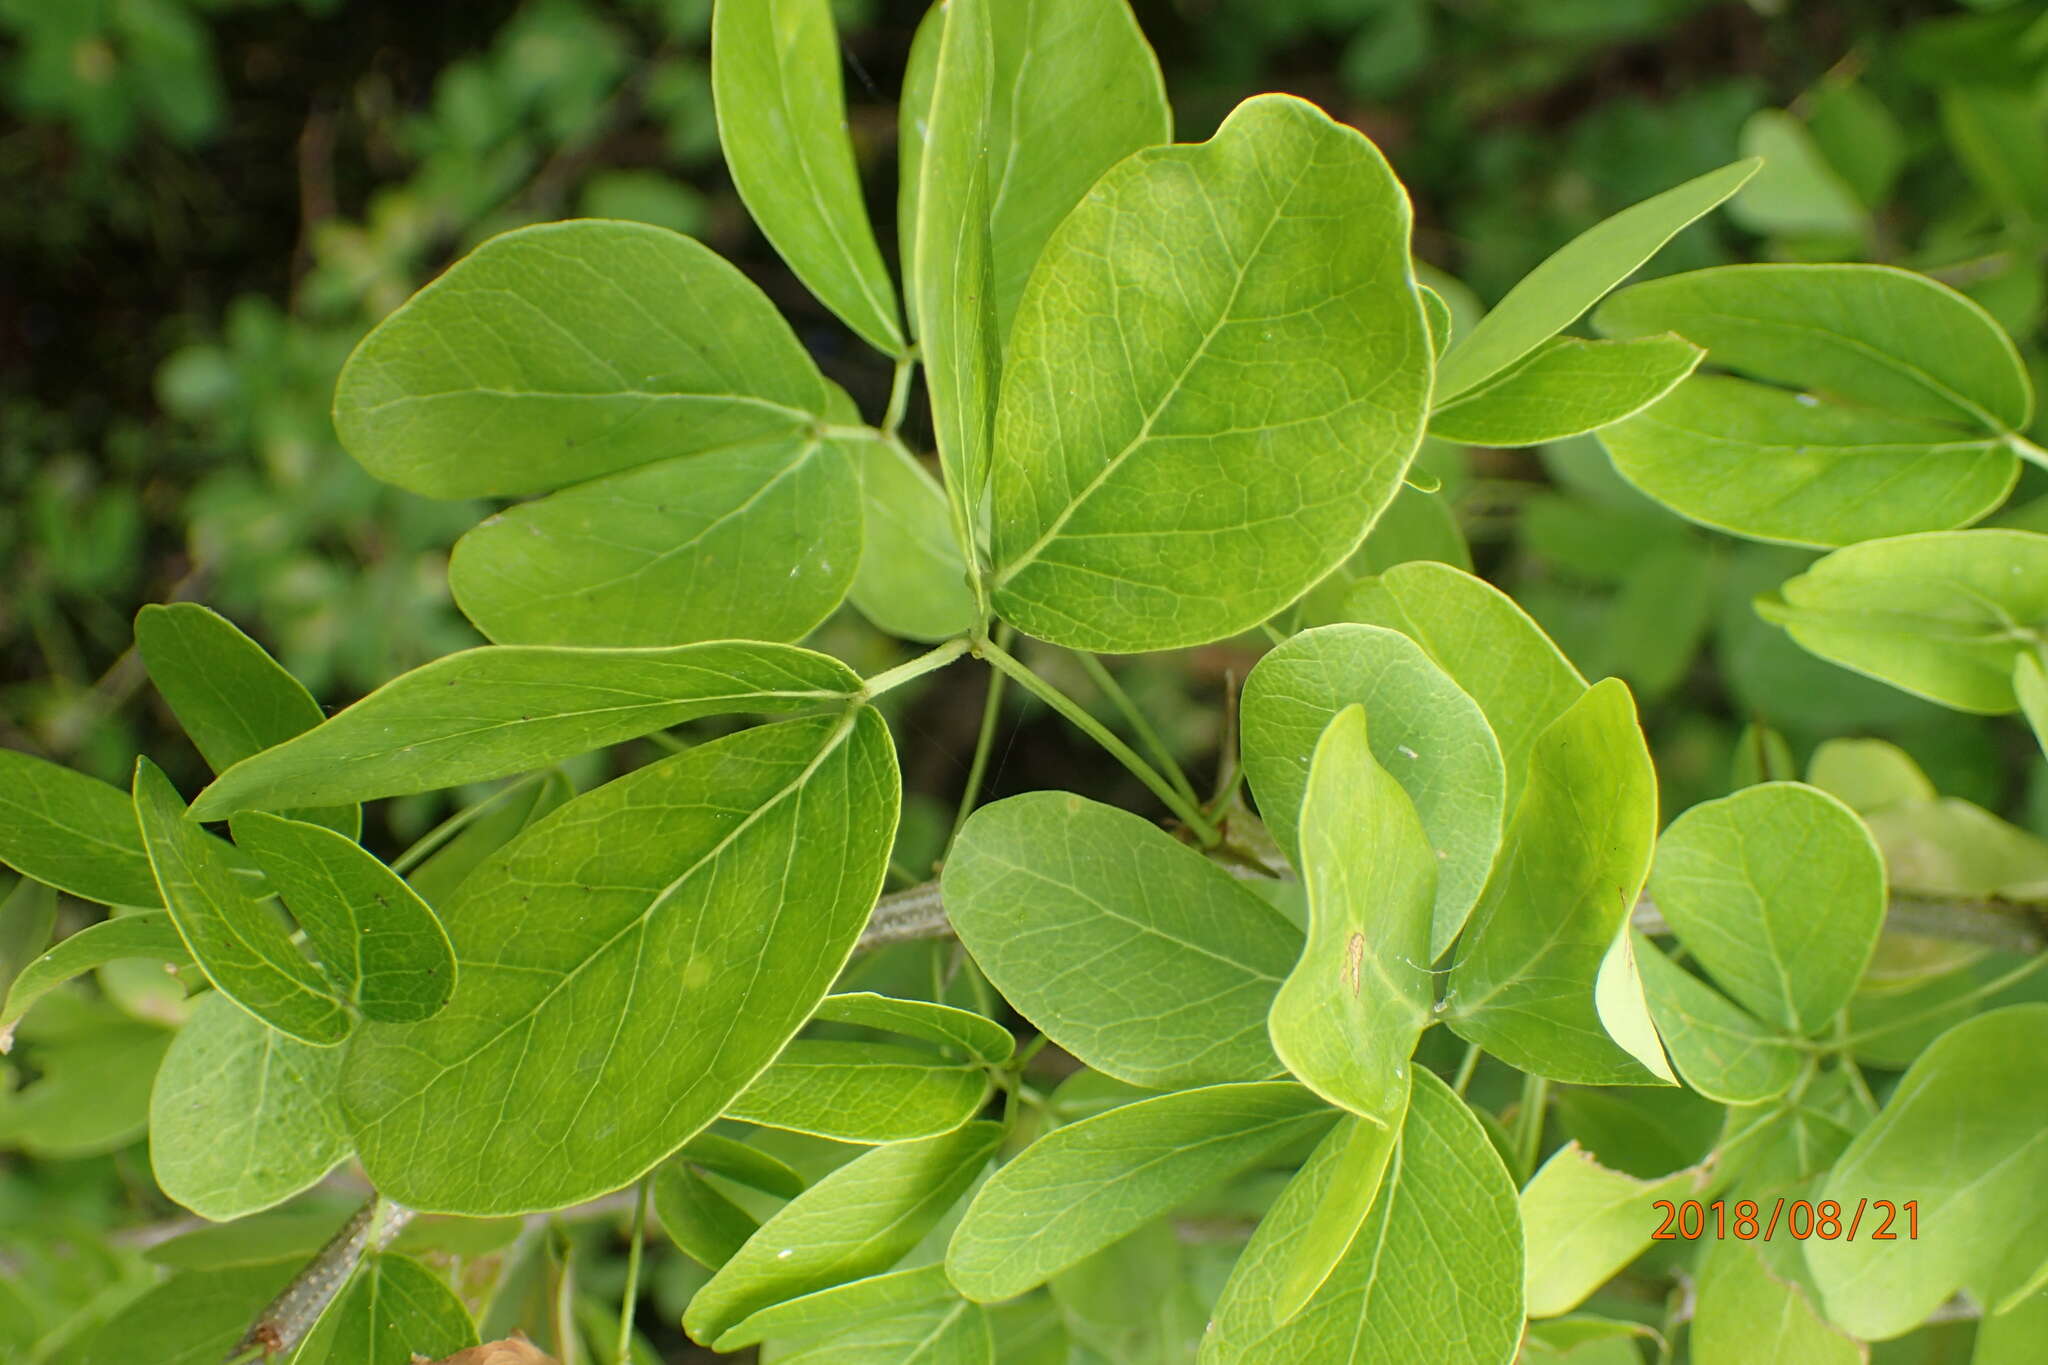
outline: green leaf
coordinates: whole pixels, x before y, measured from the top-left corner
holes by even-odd
[[[1409,1099],[1408,1065],[1417,1041],[1432,1016],[1430,918],[1437,880],[1437,857],[1406,791],[1375,759],[1367,741],[1367,712],[1354,703],[1332,720],[1316,743],[1302,815],[1301,870],[1307,890],[1309,922],[1303,953],[1270,1007],[1269,1030],[1275,1052],[1294,1075],[1327,1100],[1389,1130],[1396,1128]]]
[[[1634,415],[1668,393],[1694,370],[1705,352],[1676,335],[1623,342],[1588,341],[1570,337],[1553,338],[1513,365],[1435,409],[1430,418],[1429,435],[1458,443],[1497,447],[1540,445],[1589,432]]]
[[[897,231],[899,268],[906,285],[904,302],[912,333],[921,334],[916,258],[923,217],[920,208],[924,152],[931,123],[931,111],[938,61],[946,24],[948,5],[930,4],[915,31],[906,58],[897,114]]]
[[[859,677],[836,659],[792,646],[745,642],[713,642],[651,651],[512,646],[484,647],[448,655],[402,675],[306,734],[234,766],[194,801],[194,818],[210,820],[247,808],[330,803],[412,793],[506,776],[705,716],[736,713],[783,714],[842,702],[859,694]]]
[[[1668,1085],[1678,1085],[1653,1018],[1638,967],[1630,929],[1625,924],[1602,957],[1595,979],[1594,996],[1596,1015],[1611,1038],[1655,1076]]]
[[[1266,95],[1242,103],[1208,143],[1140,151],[1110,169],[1052,235],[1018,310],[1002,390],[992,487],[996,608],[1025,631],[1072,647],[1117,651],[1162,649],[1228,637],[1275,614],[1350,555],[1398,488],[1423,434],[1432,350],[1408,255],[1410,208],[1385,161],[1367,139],[1292,96]]]
[[[1051,1130],[998,1170],[973,1198],[947,1249],[945,1266],[953,1284],[971,1300],[993,1302],[1020,1295],[1328,1122],[1329,1112],[1312,1093],[1293,1083],[1265,1082],[1197,1088],[1145,1099]]]
[[[1854,810],[1819,789],[1792,782],[1771,782],[1693,807],[1672,823],[1659,839],[1649,887],[1661,913],[1712,978],[1751,1012],[1780,1031],[1814,1036],[1829,1024],[1856,988],[1882,928],[1886,903],[1885,871],[1877,846]]]
[[[1033,266],[1058,225],[1106,171],[1131,153],[1170,141],[1172,121],[1159,64],[1125,0],[1008,0],[989,9],[994,59],[990,132],[990,231],[999,336],[1008,333]]]
[[[1758,599],[1757,610],[1813,654],[1931,700],[1966,712],[2007,713],[2018,707],[2011,680],[2018,656],[2048,636],[2048,535],[2020,531],[1985,529],[1905,536],[1862,543],[1833,552],[1781,586],[1778,596]]]
[[[1709,1244],[1699,1266],[1696,1306],[1690,1336],[1694,1358],[1703,1365],[1860,1365],[1868,1359],[1867,1349],[1821,1317],[1805,1288],[1780,1277],[1767,1265],[1765,1248],[1743,1240],[1716,1240]]]
[[[831,393],[798,339],[762,293],[740,271],[691,238],[643,224],[585,220],[520,228],[487,240],[379,324],[352,353],[336,385],[335,424],[342,443],[374,476],[411,491],[446,498],[537,493],[632,467],[803,430],[829,412]]]
[[[780,1342],[839,1335],[842,1330],[942,1304],[956,1304],[958,1297],[946,1279],[946,1266],[934,1264],[865,1277],[768,1306],[717,1339],[718,1351],[738,1351],[774,1337]]]
[[[1418,560],[1437,561],[1469,572],[1472,567],[1471,553],[1450,500],[1441,493],[1426,492],[1409,482],[1396,494],[1357,551],[1300,600],[1295,609],[1295,626],[1305,628],[1348,620],[1345,603],[1361,583],[1400,564]],[[1426,441],[1418,461],[1427,458],[1430,444]]]
[[[991,168],[989,208],[994,293],[1000,335],[1008,333],[1029,274],[1053,230],[1102,174],[1126,155],[1171,139],[1171,117],[1157,61],[1124,0],[1008,0],[987,10],[992,56],[987,157]],[[913,44],[902,100],[901,164],[904,168],[900,220],[907,226],[917,222],[918,175],[944,7],[934,5]],[[906,230],[904,261],[913,260],[916,246]]]
[[[292,1365],[413,1365],[417,1361],[446,1356],[478,1344],[478,1331],[462,1301],[441,1277],[414,1259],[378,1252],[366,1258],[343,1293],[329,1307],[292,1361]]]
[[[1427,284],[1418,282],[1418,294],[1422,302],[1434,354],[1440,360],[1453,337],[1454,318],[1449,304],[1438,291]]]
[[[1552,1088],[1552,1110],[1562,1134],[1586,1147],[1602,1164],[1644,1179],[1656,1178],[1702,1161],[1716,1145],[1724,1130],[1725,1109],[1681,1087],[1655,1088]]]
[[[870,1320],[843,1333],[807,1340],[787,1350],[777,1350],[772,1359],[779,1365],[996,1365],[994,1329],[988,1309],[953,1298],[885,1319]]]
[[[1967,169],[1995,201],[2021,218],[2048,222],[2048,133],[2044,133],[2035,100],[2023,87],[1965,81],[1950,84],[1941,91],[1941,111],[1943,126]]]
[[[980,507],[987,480],[1002,359],[1000,330],[995,314],[992,246],[989,231],[991,192],[988,148],[992,133],[995,71],[989,0],[950,0],[936,11],[941,28],[935,51],[930,102],[921,132],[922,150],[914,166],[920,182],[908,279],[927,378],[936,444],[950,505],[954,537],[971,567],[978,563]]]
[[[1802,97],[1808,131],[1830,165],[1853,190],[1864,205],[1881,207],[1891,195],[1905,161],[1904,134],[1894,114],[1877,95],[1840,67]]]
[[[1333,719],[1349,705],[1364,706],[1373,760],[1394,777],[1418,816],[1435,869],[1432,921],[1415,955],[1424,969],[1454,940],[1480,894],[1500,839],[1505,778],[1499,752],[1483,711],[1418,643],[1388,628],[1342,624],[1302,632],[1265,655],[1247,677],[1242,696],[1243,767],[1265,821],[1284,851],[1295,852],[1312,755]]]
[[[2043,750],[2044,756],[2048,756],[2048,664],[2044,664],[2043,649],[2019,654],[2015,661],[2012,684],[2016,700]]]
[[[942,1004],[916,999],[903,999],[870,992],[852,992],[826,996],[813,1016],[814,1021],[847,1024],[886,1030],[959,1049],[977,1061],[990,1065],[1003,1065],[1015,1052],[1015,1039],[1009,1030],[984,1015]]]
[[[1569,1142],[1547,1160],[1520,1194],[1520,1210],[1525,1249],[1525,1294],[1530,1317],[1554,1317],[1572,1311],[1649,1246],[1660,1219],[1652,1206],[1657,1200],[1681,1201],[1701,1194],[1710,1184],[1711,1165],[1688,1168],[1650,1181],[1605,1167],[1575,1142]]]
[[[1820,1197],[1842,1203],[1845,1225],[1862,1200],[1917,1201],[1917,1237],[1878,1242],[1869,1237],[1880,1215],[1866,1208],[1861,1237],[1808,1241],[1805,1254],[1831,1320],[1857,1337],[1883,1341],[1912,1329],[1961,1288],[1981,1302],[1994,1301],[2015,1286],[2002,1282],[2001,1268],[2023,1265],[2022,1278],[2048,1257],[2048,1073],[2048,1005],[2033,1004],[1990,1011],[1960,1024],[1925,1050],[1903,1077],[1875,1122],[1856,1137],[1828,1177]]]
[[[881,439],[858,439],[845,442],[858,460],[862,478],[863,528],[858,570],[848,593],[853,603],[877,628],[909,639],[934,642],[961,635],[976,623],[975,607],[959,545],[953,537],[945,490],[899,442]]]
[[[8,994],[25,968],[42,956],[51,944],[56,921],[57,895],[53,888],[23,876],[0,898],[0,1006],[6,1006]],[[4,1050],[8,1024],[22,1011],[0,1008],[0,1050]]]
[[[789,642],[807,634],[836,609],[853,580],[861,551],[860,477],[843,445],[814,437],[780,436],[614,474],[508,510],[473,529],[456,544],[449,566],[450,587],[459,606],[487,637],[500,644],[654,647],[739,638]]]
[[[939,1305],[959,1302],[942,1264],[932,1263],[843,1283],[769,1306],[755,1313],[718,1337],[714,1347],[721,1352],[733,1352],[772,1338],[780,1343],[838,1336],[846,1329]]]
[[[1956,797],[1935,800],[1894,805],[1865,815],[1865,821],[1884,854],[1891,884],[1896,888],[1918,894],[1976,899],[2027,898],[2027,887],[2048,880],[2048,842]]]
[[[1638,285],[1616,295],[1601,308],[1594,322],[1608,336],[1637,336],[1675,332],[1708,349],[1708,363],[1778,385],[1878,411],[1952,424],[1978,432],[2002,433],[2025,428],[2034,410],[2031,386],[2014,344],[1983,309],[1958,292],[1927,277],[1884,265],[1738,265],[1691,272]]]
[[[5,1051],[15,1025],[37,1001],[61,984],[111,961],[145,958],[179,966],[192,960],[167,911],[147,911],[103,920],[68,936],[26,964],[11,986],[0,1009],[0,1051]]]
[[[1003,1129],[995,1123],[976,1122],[946,1135],[876,1148],[834,1171],[771,1217],[692,1299],[683,1319],[686,1331],[698,1342],[711,1343],[751,1315],[774,1304],[888,1270],[909,1253],[977,1177],[999,1143]]]
[[[2041,1341],[2048,1338],[2048,1291],[2036,1290],[2022,1301],[1981,1319],[1978,1325],[1970,1365],[2032,1365]]]
[[[248,757],[319,725],[326,715],[304,686],[232,623],[206,607],[191,603],[144,606],[135,619],[135,645],[156,687],[210,767],[217,773]],[[354,839],[361,830],[360,810],[351,806],[300,814]]]
[[[136,828],[133,802],[115,787],[83,774],[12,749],[0,749],[0,861],[33,879],[79,897],[109,905],[160,906],[163,901]]]
[[[1958,526],[1975,521],[2005,501],[2018,474],[2018,461],[1999,437],[1921,418],[1817,400],[1811,395],[1719,376],[1697,376],[1653,408],[1599,433],[1618,470],[1641,490],[1694,522],[1751,539],[1830,547],[1870,538]]]
[[[1855,192],[1828,161],[1801,120],[1779,109],[1761,109],[1752,114],[1741,129],[1740,151],[1761,161],[1761,169],[1729,204],[1730,217],[1760,235],[1859,238],[1870,228],[1869,214]]]
[[[266,1209],[314,1185],[351,1151],[336,1096],[342,1058],[340,1049],[311,1047],[277,1031],[215,991],[206,995],[174,1038],[157,1075],[150,1103],[150,1161],[157,1183],[167,1196],[211,1221],[224,1222]]]
[[[1501,749],[1505,771],[1505,810],[1512,812],[1526,783],[1530,756],[1539,735],[1586,691],[1586,683],[1561,651],[1510,597],[1478,577],[1443,564],[1418,562],[1398,565],[1359,585],[1344,605],[1348,619],[1398,630],[1421,645],[1433,661],[1479,706]]]
[[[416,1208],[482,1214],[557,1208],[625,1185],[674,1151],[718,1114],[767,1067],[823,997],[872,910],[894,833],[899,793],[892,744],[877,714],[864,708],[743,731],[652,764],[566,804],[493,857],[441,911],[460,970],[455,994],[441,1014],[416,1025],[366,1025],[349,1052],[342,1097],[364,1166],[379,1189]]]
[[[277,1209],[224,1224],[203,1224],[149,1247],[143,1256],[148,1262],[174,1270],[205,1270],[264,1264],[296,1257],[302,1262],[311,1259],[356,1212],[353,1203],[332,1203],[316,1195],[291,1207]]]
[[[813,294],[879,351],[899,356],[906,350],[895,294],[867,215],[850,137],[840,76],[841,56],[829,0],[718,0],[712,17],[712,80],[720,142],[735,185],[756,223]]]
[[[353,1023],[345,1003],[314,964],[298,951],[272,909],[250,898],[219,846],[188,819],[184,801],[161,771],[145,758],[137,760],[133,798],[136,817],[169,914],[196,962],[222,994],[278,1030],[313,1046],[332,1046],[347,1036]]]
[[[1715,1147],[1716,1159],[1726,1177],[1758,1192],[1799,1189],[1802,1197],[1813,1196],[1808,1183],[1831,1167],[1853,1138],[1873,1118],[1861,1081],[1852,1086],[1844,1066],[1825,1070],[1773,1103],[1728,1109]]]
[[[1446,993],[1447,1021],[1455,1032],[1524,1071],[1583,1084],[1644,1084],[1645,1068],[1612,1038],[1595,1004],[1595,986],[1649,869],[1656,823],[1656,781],[1627,687],[1610,678],[1591,688],[1542,734],[1531,754],[1529,782],[1510,822],[1500,855],[1472,918]]]
[[[1543,1365],[1547,1362],[1563,1362],[1567,1365],[1641,1365],[1642,1355],[1636,1343],[1642,1341],[1661,1344],[1662,1337],[1649,1326],[1636,1322],[1581,1315],[1530,1322],[1517,1365]]]
[[[949,1061],[926,1051],[889,1044],[799,1039],[791,1041],[770,1067],[724,1109],[726,1118],[848,1142],[886,1143],[930,1136],[958,1129],[982,1108],[990,1091],[989,1077],[981,1068]]]
[[[161,1027],[128,1018],[109,1004],[58,995],[24,1025],[17,1062],[36,1078],[11,1093],[0,1091],[0,1149],[14,1148],[31,1157],[64,1159],[103,1155],[128,1146],[146,1132],[151,1084],[173,1035]]]
[[[1905,271],[1874,265],[1744,265],[1698,271],[1636,286],[1607,301],[1594,321],[1608,335],[1635,336],[1675,332],[1708,349],[1708,363],[1748,379],[1696,377],[1655,408],[1601,433],[1620,473],[1688,518],[1755,538],[1825,545],[1965,524],[2002,502],[2017,475],[2017,457],[2006,437],[2027,425],[2033,410],[2032,387],[2012,341],[1980,306],[1943,284]]]
[[[1334,1192],[1334,1180],[1349,1174],[1342,1147],[1325,1143],[1283,1191],[1240,1258],[1217,1303],[1201,1355],[1203,1365],[1311,1361],[1319,1365],[1372,1365],[1384,1361],[1429,1361],[1436,1365],[1498,1365],[1512,1358],[1523,1326],[1523,1252],[1514,1185],[1473,1113],[1433,1073],[1418,1069],[1410,1108],[1380,1194],[1364,1224],[1322,1288],[1293,1320],[1275,1324],[1273,1304],[1293,1263],[1295,1240]]]
[[[1636,957],[1654,1021],[1673,1062],[1692,1090],[1724,1104],[1744,1105],[1762,1103],[1785,1093],[1798,1077],[1805,1057],[1790,1040],[1771,1030],[1713,988],[1674,963],[1646,938],[1635,938]]]
[[[1380,1125],[1346,1114],[1324,1139],[1322,1145],[1339,1149],[1328,1159],[1336,1165],[1326,1199],[1315,1207],[1285,1253],[1286,1271],[1279,1284],[1273,1306],[1273,1322],[1283,1324],[1295,1317],[1315,1296],[1343,1260],[1374,1207],[1402,1130],[1401,1125]],[[1408,1100],[1404,1093],[1401,1108],[1404,1119]]]
[[[1861,815],[1903,804],[1937,800],[1939,792],[1914,760],[1894,744],[1878,739],[1830,739],[1817,746],[1808,764],[1807,782],[1837,797]]]
[[[804,1178],[782,1160],[746,1143],[709,1131],[698,1134],[683,1147],[675,1160],[683,1161],[742,1185],[784,1199],[793,1198],[807,1186]]]
[[[1266,1016],[1274,993],[1299,954],[1300,937],[1285,919],[1223,870],[1136,815],[1065,793],[1040,791],[982,807],[971,817],[944,866],[943,895],[955,931],[1006,1000],[1062,1047],[1095,1069],[1136,1085],[1165,1088],[1264,1078],[1279,1070],[1267,1039]]]
[[[129,1302],[91,1337],[80,1358],[82,1365],[133,1365],[143,1359],[154,1365],[217,1365],[229,1355],[254,1318],[293,1277],[304,1262],[295,1260],[262,1265],[177,1274]]]
[[[689,1161],[687,1151],[658,1168],[653,1178],[652,1202],[657,1221],[676,1246],[697,1263],[714,1272],[732,1259],[758,1228],[758,1222],[705,1180]]]
[[[257,811],[238,812],[230,824],[237,845],[257,864],[307,936],[330,980],[367,1019],[396,1023],[428,1018],[447,1002],[456,984],[456,967],[448,938],[431,908],[403,880],[356,843],[319,826]]]
[[[463,823],[407,875],[408,884],[431,905],[446,902],[465,878],[514,836],[574,796],[576,790],[559,770],[550,770],[507,785],[483,801],[450,817]]]
[[[1171,1220],[1160,1218],[1057,1276],[1050,1285],[1050,1296],[1070,1344],[1067,1359],[1077,1365],[1180,1365],[1194,1359],[1203,1336],[1208,1303],[1230,1259],[1226,1248],[1209,1254],[1210,1265],[1194,1265],[1195,1251],[1179,1244]]]
[[[1788,741],[1778,730],[1753,720],[1745,724],[1737,739],[1730,766],[1729,785],[1738,789],[1770,781],[1793,780],[1799,771]]]
[[[1437,372],[1435,402],[1443,405],[1505,369],[1570,325],[1684,228],[1728,198],[1759,169],[1751,159],[1720,168],[1635,205],[1584,232],[1531,271],[1462,341],[1455,342]]]

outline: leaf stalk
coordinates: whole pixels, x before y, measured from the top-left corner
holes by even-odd
[[[860,700],[869,701],[921,676],[950,664],[968,652],[973,642],[964,636],[946,642],[912,659],[865,680]]]
[[[978,653],[1085,733],[1135,775],[1192,831],[1206,848],[1220,843],[1220,833],[1198,808],[1134,750],[1070,698],[1038,676],[991,640],[977,640]]]

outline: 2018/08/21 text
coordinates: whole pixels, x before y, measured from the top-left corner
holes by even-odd
[[[1836,1201],[1788,1201],[1781,1197],[1774,1202],[1767,1221],[1762,1216],[1762,1207],[1753,1201],[1655,1201],[1652,1207],[1665,1215],[1651,1240],[1698,1240],[1710,1236],[1718,1240],[1772,1240],[1781,1226],[1796,1240],[1856,1240],[1861,1231],[1871,1241],[1918,1240],[1918,1201],[1859,1200],[1845,1225],[1842,1205]],[[1862,1231],[1866,1213],[1879,1220],[1873,1230]],[[1903,1219],[1903,1230],[1894,1228]]]

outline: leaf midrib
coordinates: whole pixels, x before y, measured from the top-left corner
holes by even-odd
[[[645,908],[567,971],[526,1010],[468,1052],[450,1062],[437,1064],[437,1075],[413,1095],[404,1097],[371,1121],[380,1124],[401,1105],[416,1098],[452,1072],[466,1066],[517,1029],[531,1023],[592,964],[628,935],[644,929],[680,888],[724,853],[733,843],[791,795],[801,790],[827,759],[839,749],[852,732],[863,708],[851,707],[800,773],[772,794],[651,898]],[[497,963],[464,961],[463,965],[491,971]],[[600,1073],[610,1058],[609,1048],[604,1062],[592,1069]]]
[[[1134,452],[1150,440],[1154,426],[1176,398],[1223,328],[1233,320],[1233,311],[1253,267],[1269,236],[1286,215],[1286,209],[1308,174],[1310,164],[1305,158],[1297,166],[1295,176],[1286,193],[1275,197],[1272,212],[1258,238],[1235,269],[1230,293],[1219,313],[1171,384],[1162,392],[1136,434],[1110,458],[1081,491],[1070,499],[1043,534],[1019,557],[998,572],[991,587],[999,589],[1032,564],[1064,528],[1071,518],[1117,471]],[[1214,204],[1207,185],[1203,185],[1201,197],[1214,216]],[[1231,255],[1229,238],[1219,232],[1219,241],[1226,255]],[[1128,345],[1128,338],[1119,326],[1119,337]]]

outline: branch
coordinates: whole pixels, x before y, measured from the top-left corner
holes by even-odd
[[[265,1358],[293,1350],[306,1335],[367,1254],[385,1249],[415,1217],[415,1210],[374,1194],[260,1314],[228,1359],[238,1361],[259,1350]],[[630,1187],[570,1208],[527,1215],[528,1229],[544,1226],[551,1219],[578,1220],[634,1211],[636,1188]],[[169,1238],[152,1234],[138,1244],[151,1245]],[[181,1219],[168,1235],[188,1230]]]
[[[940,887],[937,882],[927,882],[881,897],[856,945],[856,951],[865,951],[902,942],[952,937],[952,927],[944,909]]]
[[[259,1350],[265,1358],[293,1350],[306,1335],[329,1304],[349,1280],[366,1253],[385,1248],[414,1217],[414,1210],[374,1194],[263,1311],[234,1349],[230,1359],[240,1359]]]

